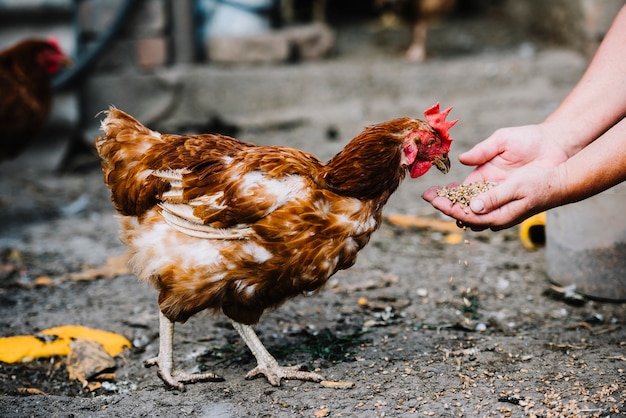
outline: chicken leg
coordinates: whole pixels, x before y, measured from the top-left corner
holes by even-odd
[[[411,44],[405,54],[406,58],[411,62],[419,63],[423,62],[426,58],[426,48],[427,26],[427,22],[420,20],[413,25],[412,31],[413,31]]]
[[[300,366],[284,367],[280,366],[272,355],[266,349],[254,331],[252,327],[232,321],[233,326],[238,332],[257,360],[257,366],[246,375],[246,379],[251,379],[261,374],[265,376],[270,384],[274,386],[280,386],[282,379],[291,380],[299,380],[319,382],[325,379],[317,373],[302,371]]]
[[[212,373],[202,373],[192,374],[180,372],[174,369],[173,352],[174,323],[167,318],[163,313],[159,311],[159,353],[157,357],[145,361],[144,366],[149,367],[154,365],[158,365],[158,376],[168,385],[181,391],[184,391],[184,383],[193,383],[201,381],[209,381],[220,382],[225,380],[221,377]]]

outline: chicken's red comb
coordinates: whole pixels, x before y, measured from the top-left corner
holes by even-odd
[[[452,106],[443,111],[440,111],[440,105],[438,101],[437,103],[425,111],[424,110],[424,114],[430,126],[437,131],[441,138],[445,142],[450,143],[454,140],[450,136],[448,130],[458,122],[458,120],[448,121],[445,120],[448,115],[452,109]]]
[[[47,42],[55,47],[60,50],[60,44],[57,38],[56,38],[52,36],[48,36],[46,39]]]

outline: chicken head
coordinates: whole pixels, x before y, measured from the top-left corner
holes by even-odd
[[[451,107],[441,112],[439,103],[438,103],[433,106],[424,112],[428,123],[425,128],[413,131],[406,139],[404,145],[404,150],[403,163],[409,167],[409,173],[412,178],[416,178],[426,173],[432,165],[438,168],[442,173],[446,174],[450,169],[449,150],[453,140],[449,134],[449,129],[456,124],[459,120],[449,121],[444,120],[453,108]]]

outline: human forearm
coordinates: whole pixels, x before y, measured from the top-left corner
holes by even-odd
[[[557,175],[559,179],[560,187],[559,192],[555,194],[556,200],[549,205],[553,207],[562,204],[572,203],[590,197],[626,180],[626,119],[625,118],[595,141],[565,162],[557,167]]]
[[[473,199],[469,208],[453,203],[437,194],[437,187],[429,188],[422,196],[437,209],[474,229],[490,228],[495,230],[509,227],[538,212],[587,198],[626,180],[626,55],[626,5],[618,15],[589,67],[575,88],[553,113],[541,124],[499,129],[488,138],[459,156],[461,163],[476,167],[464,182],[494,180],[498,185]]]
[[[444,213],[475,229],[491,228],[495,230],[509,227],[538,212],[581,200],[598,193],[626,180],[626,119],[624,119],[595,141],[569,159],[560,159],[557,149],[548,147],[550,141],[542,141],[540,137],[535,138],[534,146],[515,148],[524,141],[513,139],[503,143],[498,147],[506,150],[474,170],[467,181],[494,180],[498,182],[497,186],[472,200],[470,210],[459,205],[453,205],[443,197],[437,197],[437,188],[431,188],[424,193],[423,197]],[[529,136],[533,127],[514,129],[515,134],[523,133]]]
[[[578,152],[601,135],[626,116],[626,60],[624,56],[626,49],[626,5],[618,14],[584,75],[574,89],[542,125],[546,132],[546,136],[558,141],[566,153],[571,156]]]

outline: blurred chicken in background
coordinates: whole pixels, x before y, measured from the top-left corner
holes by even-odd
[[[405,54],[406,58],[412,62],[423,62],[427,56],[426,45],[427,31],[429,24],[452,12],[456,4],[456,0],[375,0],[375,7],[383,12],[382,19],[384,25],[389,27],[397,25],[399,21],[411,26],[412,34],[411,42]]]
[[[40,131],[48,119],[52,103],[53,94],[51,87],[51,78],[72,61],[63,53],[55,39],[49,39],[28,39],[21,42],[0,52],[0,161],[14,158],[20,154]]]

